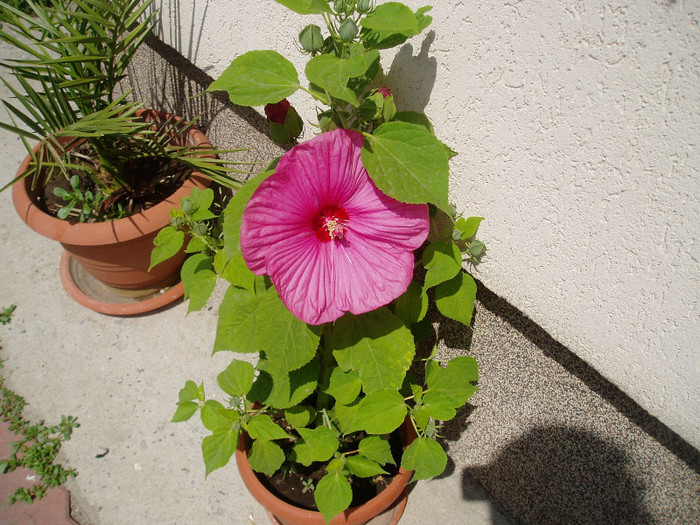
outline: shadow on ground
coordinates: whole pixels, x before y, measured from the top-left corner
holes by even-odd
[[[571,523],[614,524],[640,524],[654,521],[642,502],[644,486],[631,472],[629,459],[621,449],[588,432],[566,427],[537,427],[512,442],[499,453],[496,460],[485,466],[464,469],[462,474],[463,486],[470,486],[472,477],[482,481],[494,497],[510,511],[517,509],[517,515],[522,522],[541,525]],[[470,494],[465,492],[464,499],[470,498]]]

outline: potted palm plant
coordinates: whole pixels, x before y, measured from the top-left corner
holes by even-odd
[[[206,474],[227,464],[234,455],[245,485],[267,510],[273,523],[293,525],[396,523],[404,509],[407,483],[440,475],[448,461],[439,440],[441,424],[453,418],[476,390],[477,362],[465,355],[448,359],[435,349],[416,347],[434,328],[428,312],[430,302],[443,316],[469,326],[476,296],[476,281],[462,267],[476,265],[484,252],[484,245],[475,238],[481,217],[458,217],[448,201],[449,159],[455,154],[436,137],[425,114],[398,111],[389,88],[372,86],[380,70],[380,52],[422,32],[431,23],[428,6],[415,11],[398,2],[377,3],[365,0],[276,0],[298,14],[322,15],[326,29],[309,23],[300,33],[300,46],[309,56],[303,85],[293,64],[275,51],[252,51],[237,57],[208,90],[226,90],[234,103],[264,106],[274,137],[286,142],[298,135],[297,116],[285,98],[302,89],[325,107],[317,112],[319,134],[297,145],[238,190],[221,215],[207,224],[200,219],[213,199],[208,190],[195,190],[181,204],[153,253],[154,263],[178,248],[189,234],[194,253],[184,264],[182,274],[192,311],[204,307],[218,277],[229,284],[219,308],[214,350],[255,355],[251,360],[234,359],[216,378],[223,395],[205,394],[204,383],[187,382],[181,391],[173,421],[185,421],[198,412],[208,432],[201,445]]]
[[[1,189],[13,186],[13,202],[21,218],[34,230],[61,243],[65,249],[60,271],[64,286],[76,300],[95,310],[113,314],[134,314],[158,308],[182,296],[182,285],[174,286],[184,252],[149,272],[149,260],[153,239],[169,220],[169,208],[194,187],[206,187],[211,179],[230,186],[238,184],[229,175],[235,168],[220,159],[204,135],[189,122],[164,112],[145,109],[140,103],[128,100],[129,93],[118,94],[118,82],[125,77],[130,61],[154,25],[156,13],[148,13],[152,0],[52,0],[42,3],[28,1],[28,13],[0,1],[0,38],[25,57],[2,61],[1,66],[11,74],[1,78],[14,97],[3,101],[8,118],[0,127],[20,136],[28,152],[15,177]]]

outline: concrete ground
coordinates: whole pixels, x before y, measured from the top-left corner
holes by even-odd
[[[199,525],[267,523],[263,510],[247,492],[232,464],[205,477],[199,444],[205,433],[198,421],[170,424],[178,392],[187,379],[202,381],[211,392],[216,391],[215,376],[234,357],[221,352],[211,357],[217,315],[215,299],[202,311],[188,315],[183,303],[150,315],[131,318],[106,317],[78,305],[64,292],[59,277],[60,246],[32,232],[18,219],[7,192],[0,194],[0,306],[18,305],[11,324],[0,327],[0,343],[7,386],[27,399],[26,417],[54,422],[63,414],[76,416],[81,426],[64,446],[60,459],[80,473],[66,484],[72,495],[75,520],[84,525]],[[480,389],[469,406],[445,431],[450,461],[446,473],[438,479],[418,483],[411,494],[401,525],[436,523],[451,525],[527,523],[700,523],[700,457],[696,451],[517,311],[481,286],[472,337],[443,320],[436,341],[444,354],[470,353],[481,363]],[[219,147],[253,146],[249,158],[262,161],[277,151],[263,133],[264,125],[256,114],[212,97],[189,100],[207,81],[207,77],[155,40],[136,59],[130,80],[136,97],[187,117],[204,111],[202,124],[210,139]],[[3,183],[11,179],[25,153],[18,138],[0,131],[0,163]],[[0,46],[0,56],[7,57],[7,47]]]

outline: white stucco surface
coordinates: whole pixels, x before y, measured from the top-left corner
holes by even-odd
[[[424,110],[434,123],[437,135],[460,154],[452,162],[452,201],[467,215],[485,216],[479,234],[490,250],[477,275],[487,287],[513,304],[696,447],[700,447],[700,370],[698,293],[700,289],[699,252],[696,242],[700,225],[700,58],[700,2],[679,0],[472,1],[440,0],[431,13],[435,20],[427,32],[383,56],[382,66],[400,109]],[[159,36],[210,75],[217,77],[236,55],[252,49],[275,49],[291,59],[301,73],[305,61],[294,46],[297,32],[312,20],[291,13],[273,1],[231,1],[155,0],[163,15]],[[289,98],[305,118],[314,120],[313,106],[301,92]],[[405,0],[413,9],[429,2]]]

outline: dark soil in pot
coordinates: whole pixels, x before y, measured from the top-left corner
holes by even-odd
[[[311,480],[314,487],[326,474],[325,463],[316,463],[308,467],[296,466],[297,472],[279,471],[272,476],[256,473],[257,477],[268,490],[284,501],[293,505],[318,512],[314,499],[314,491],[307,486]],[[388,436],[395,465],[387,465],[383,468],[388,473],[368,478],[352,478],[353,499],[350,507],[358,506],[367,502],[383,491],[391,482],[398,472],[402,454],[402,445],[397,431]],[[356,450],[360,440],[367,436],[361,434],[346,444],[348,450]],[[287,447],[291,449],[294,444],[291,440]],[[287,448],[281,443],[283,449]]]
[[[98,172],[97,181],[79,169],[73,170],[71,174],[80,176],[80,189],[84,194],[87,190],[95,194],[106,187],[116,188],[100,207],[100,214],[107,220],[124,217],[140,212],[163,201],[178,190],[193,170],[175,159],[156,157],[145,157],[130,161],[128,188],[119,187],[110,175],[100,169],[100,163],[89,144],[83,142],[70,152],[71,162],[81,165],[87,165]],[[55,195],[54,190],[58,187],[68,191],[72,189],[69,180],[61,176],[53,176],[43,188],[38,188],[37,204],[44,212],[56,217],[58,210],[66,205],[67,201]],[[78,211],[66,218],[72,222],[77,222]],[[85,222],[95,222],[93,218]]]

